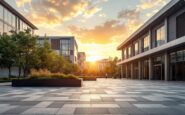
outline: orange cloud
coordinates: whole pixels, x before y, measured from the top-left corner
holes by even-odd
[[[98,4],[105,1],[93,0],[94,1],[83,0],[34,0],[17,0],[19,1],[16,1],[18,7],[24,6],[24,4],[28,4],[28,2],[30,6],[26,15],[33,22],[38,25],[44,25],[44,26],[48,25],[48,26],[61,24],[63,22],[67,20],[69,20],[80,15],[87,17],[93,16],[95,14],[101,10],[101,9],[97,7],[97,3]]]
[[[167,3],[167,1],[165,0],[143,0],[141,4],[137,6],[142,9],[149,9],[154,8],[154,7],[163,5]],[[170,0],[168,0],[168,1],[169,1]]]

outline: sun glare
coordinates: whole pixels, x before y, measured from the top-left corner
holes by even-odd
[[[87,61],[90,62],[95,62],[101,59],[101,57],[99,56],[91,56],[87,58]]]

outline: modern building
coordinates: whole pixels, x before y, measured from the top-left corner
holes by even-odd
[[[5,2],[5,0],[0,0],[0,35],[4,34],[2,33],[11,34],[11,31],[15,31],[17,32],[22,31],[29,28],[32,32],[33,34],[35,29],[36,31],[37,29],[38,28],[34,25],[22,15],[8,4],[8,3]],[[8,77],[8,69],[5,68],[1,68],[0,71],[0,76],[6,77],[7,75]],[[12,67],[11,72],[12,70],[12,75],[16,76],[17,74],[18,76],[18,68],[16,67]]]
[[[78,64],[80,68],[80,69],[82,72],[85,68],[86,56],[85,52],[78,52]]]
[[[120,45],[119,45],[117,49],[122,51],[122,61],[118,63],[122,69],[121,73],[122,77],[130,78],[135,79],[161,80],[185,80],[185,70],[184,72],[185,64],[185,0],[173,0],[169,3],[162,9],[150,19],[135,32],[125,41]]]
[[[29,28],[33,33],[35,29],[36,29],[38,28],[29,21],[22,15],[8,4],[8,3],[5,2],[5,0],[0,0],[0,34],[6,33],[9,34],[12,32],[10,31],[22,31]]]
[[[46,41],[44,40],[49,40],[47,41],[51,44],[51,48],[59,54],[70,60],[72,63],[77,64],[78,64],[78,47],[77,43],[75,39],[75,37],[71,36],[49,36],[45,37],[38,37],[40,38],[36,41],[40,44],[42,44]]]

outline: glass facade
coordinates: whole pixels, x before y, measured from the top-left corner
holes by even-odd
[[[131,45],[128,49],[128,57],[131,57],[132,55],[132,49]]]
[[[149,35],[147,35],[147,36],[143,38],[143,46],[142,51],[144,52],[149,50]]]
[[[149,79],[149,60],[147,59],[148,60],[143,60],[141,63],[141,79]]]
[[[181,80],[185,80],[185,70],[184,72],[185,64],[185,50],[181,50],[174,52],[170,53],[170,74],[171,80],[177,80],[177,81]]]
[[[170,55],[170,62],[173,63],[185,61],[185,50],[179,50],[181,51],[174,52],[173,51]]]
[[[139,53],[139,43],[137,41],[134,46],[134,55],[140,54]]]
[[[28,28],[31,29],[31,27],[30,27],[20,19],[14,14],[7,9],[5,7],[0,4],[0,34],[6,33],[9,34],[12,32],[10,31],[22,31]]]
[[[156,47],[160,46],[164,44],[165,44],[165,26],[164,26],[160,27],[160,28],[156,30]]]
[[[71,52],[70,51],[71,47],[70,49],[70,40],[60,40],[60,45],[61,43],[60,47],[61,49],[60,50],[62,55],[68,58],[69,58]]]

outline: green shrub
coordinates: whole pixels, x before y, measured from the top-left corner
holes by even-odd
[[[72,74],[69,74],[65,76],[65,78],[76,79],[78,79],[78,77]]]
[[[61,73],[52,73],[51,76],[51,78],[61,79],[65,78],[65,75]]]
[[[45,69],[43,70],[39,69],[41,70],[33,70],[35,69],[31,70],[31,73],[29,79],[64,79],[68,78],[73,79],[77,79],[78,77],[72,74],[64,75],[66,74],[58,73],[52,73],[49,71]]]

